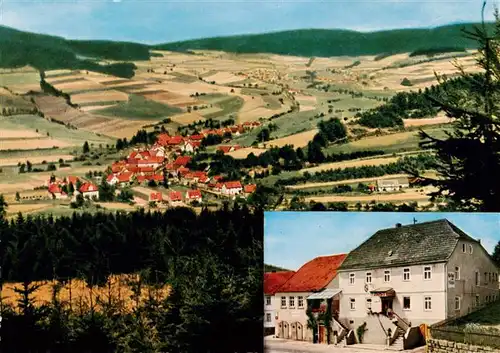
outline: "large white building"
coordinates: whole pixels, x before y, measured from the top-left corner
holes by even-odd
[[[364,343],[385,344],[388,336],[394,341],[411,327],[417,327],[422,324],[430,325],[443,320],[464,315],[498,298],[499,292],[498,269],[488,253],[482,246],[480,241],[472,238],[446,219],[410,225],[397,224],[394,228],[380,230],[349,254],[338,271],[341,292],[339,322],[355,332],[362,324],[365,328],[362,339]]]
[[[277,299],[275,295],[276,290],[277,290],[296,272],[292,271],[279,271],[277,272],[269,272],[264,274],[264,323],[265,335],[271,335],[275,334],[276,318],[277,313],[275,309],[277,305]]]

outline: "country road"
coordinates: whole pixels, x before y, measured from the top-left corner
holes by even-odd
[[[381,345],[359,344],[348,346],[337,346],[322,344],[313,344],[308,342],[298,341],[284,340],[273,338],[265,338],[265,353],[387,353],[397,351],[393,349],[388,349]],[[425,347],[420,347],[420,348],[404,351],[407,353],[425,353]]]

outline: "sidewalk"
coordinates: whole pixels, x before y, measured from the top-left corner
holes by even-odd
[[[268,353],[342,353],[365,353],[369,352],[376,353],[387,353],[392,351],[381,345],[357,344],[348,346],[319,344],[314,344],[309,342],[299,341],[295,341],[275,338],[269,336],[264,338],[265,352]],[[416,349],[404,351],[406,353],[425,353],[425,347],[420,347]]]

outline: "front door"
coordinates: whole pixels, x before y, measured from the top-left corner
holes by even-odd
[[[339,320],[340,302],[338,299],[334,299],[333,302],[333,307],[332,309],[334,318],[338,321]]]
[[[382,313],[386,315],[388,314],[388,313],[389,308],[392,312],[393,306],[393,298],[381,298],[382,306]]]
[[[323,326],[319,326],[319,343],[324,343],[325,337],[325,327]]]

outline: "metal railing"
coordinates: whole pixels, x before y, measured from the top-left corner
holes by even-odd
[[[468,344],[480,346],[486,346],[494,348],[500,348],[500,334],[474,332],[466,331],[462,329],[454,327],[453,328],[435,327],[430,327],[430,334],[433,339],[438,339]]]

